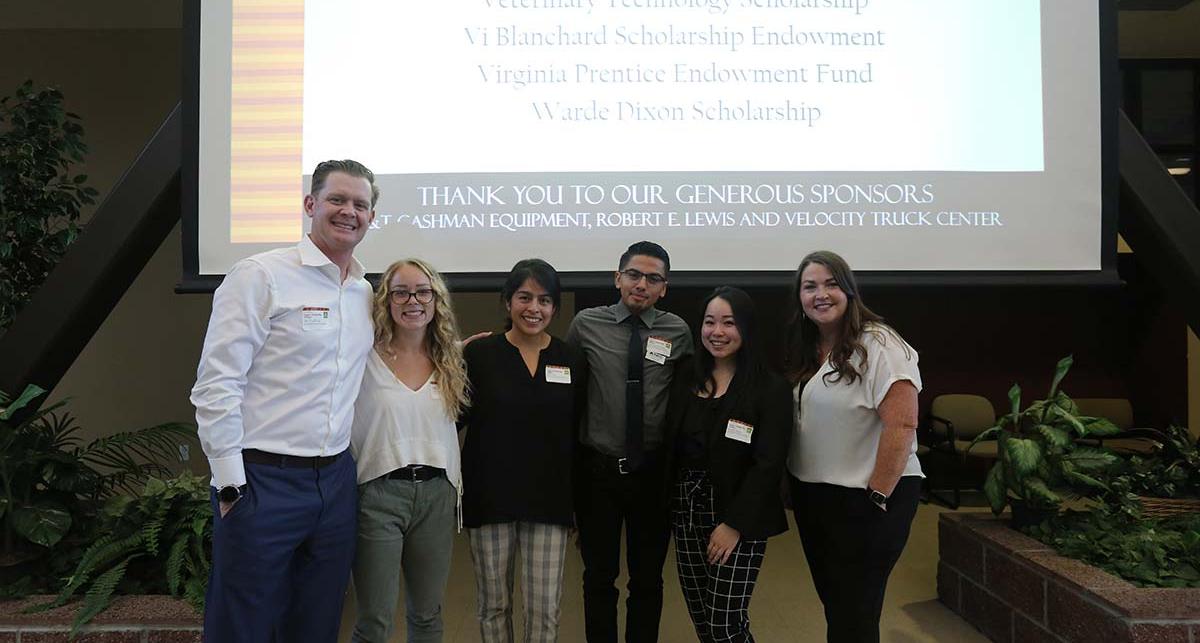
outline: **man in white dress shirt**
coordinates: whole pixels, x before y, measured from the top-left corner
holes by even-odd
[[[204,618],[205,639],[219,642],[336,641],[356,538],[356,473],[349,446],[354,404],[373,337],[370,315],[371,288],[353,252],[373,220],[378,191],[373,173],[359,162],[326,160],[314,170],[311,191],[303,200],[304,212],[312,219],[311,232],[295,246],[261,253],[236,263],[214,295],[213,309],[191,398],[195,406],[200,439],[213,473],[214,550]]]

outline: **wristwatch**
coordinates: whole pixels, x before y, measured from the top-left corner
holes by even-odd
[[[887,511],[886,503],[889,498],[881,492],[867,487],[869,500],[883,511]]]
[[[232,504],[242,498],[243,493],[242,488],[236,485],[227,485],[220,488],[217,492],[217,497],[220,503]]]

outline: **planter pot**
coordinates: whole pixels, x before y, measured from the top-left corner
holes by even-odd
[[[75,643],[108,643],[134,641],[149,641],[153,643],[199,643],[201,639],[202,620],[200,615],[186,602],[171,596],[116,596],[109,608],[94,618],[92,622],[81,628]],[[26,608],[52,600],[54,596],[34,596],[21,600],[0,602],[0,641],[64,641],[81,603],[77,601],[49,611],[26,613]],[[11,633],[20,638],[4,638]]]
[[[1011,528],[1003,519],[987,515],[946,512],[939,516],[939,539],[938,592],[939,600],[994,641],[1005,643],[1025,643],[1029,641],[1131,643],[1199,641],[1194,636],[1200,632],[1200,589],[1141,588],[1080,561],[1059,556],[1050,547]]]

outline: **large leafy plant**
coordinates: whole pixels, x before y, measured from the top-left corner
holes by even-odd
[[[998,440],[998,458],[985,479],[984,490],[994,513],[999,514],[1011,503],[1036,512],[1054,512],[1066,498],[1078,497],[1080,490],[1107,490],[1102,473],[1117,462],[1116,456],[1104,449],[1081,444],[1080,439],[1113,435],[1121,431],[1110,421],[1103,418],[1081,416],[1077,406],[1059,386],[1074,362],[1069,355],[1058,362],[1047,397],[1021,409],[1021,389],[1015,383],[1008,394],[1012,410],[1000,418],[997,425],[986,430],[973,441],[972,447],[981,440],[994,439]]]
[[[1107,489],[1091,497],[1086,511],[1067,511],[1027,530],[1033,536],[1055,548],[1060,554],[1088,562],[1139,585],[1154,587],[1200,587],[1200,512],[1155,519],[1143,515],[1142,497],[1173,498],[1200,498],[1200,448],[1185,428],[1174,426],[1162,432],[1154,432],[1155,446],[1150,455],[1132,455],[1106,472]]]
[[[71,173],[71,165],[82,161],[86,150],[80,118],[64,109],[62,93],[56,89],[34,89],[32,81],[26,81],[10,96],[0,98],[0,275],[0,331],[9,327],[17,312],[30,298],[78,235],[78,219],[83,206],[93,203],[98,192],[86,184],[86,175]]]
[[[70,533],[84,534],[88,529],[86,523],[101,500],[120,492],[135,492],[149,477],[172,474],[167,464],[177,458],[179,443],[192,440],[196,429],[191,425],[170,423],[104,437],[86,443],[78,436],[79,426],[71,415],[62,410],[65,400],[36,411],[19,420],[21,410],[46,392],[42,388],[30,385],[15,400],[0,391],[0,516],[3,532],[3,550],[0,554],[0,563],[10,564],[45,556]]]
[[[84,592],[84,599],[73,626],[77,628],[108,607],[113,593],[166,594],[183,597],[198,610],[202,610],[210,563],[212,525],[208,483],[202,478],[186,473],[172,479],[151,478],[137,496],[118,495],[108,499],[98,517],[99,532],[104,534],[88,548],[53,602],[40,606],[46,608],[60,606],[80,592]]]
[[[1200,587],[1200,514],[1189,514],[1161,520],[1143,520],[1111,505],[1101,504],[1088,511],[1069,511],[1028,529],[1028,533],[1053,547],[1062,555],[1087,562],[1141,586],[1154,587]]]

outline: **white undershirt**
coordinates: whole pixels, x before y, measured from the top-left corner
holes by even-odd
[[[861,375],[852,385],[840,380],[828,382],[822,377],[833,370],[827,360],[801,390],[798,385],[792,393],[798,403],[798,415],[787,466],[792,475],[801,481],[832,484],[852,488],[866,488],[874,469],[879,442],[884,426],[877,408],[895,381],[909,380],[920,391],[922,387],[917,352],[892,330],[880,324],[869,324],[863,333],[862,342],[867,351],[867,368],[863,370],[861,362],[854,364]],[[916,454],[915,439],[902,476],[923,476]]]

